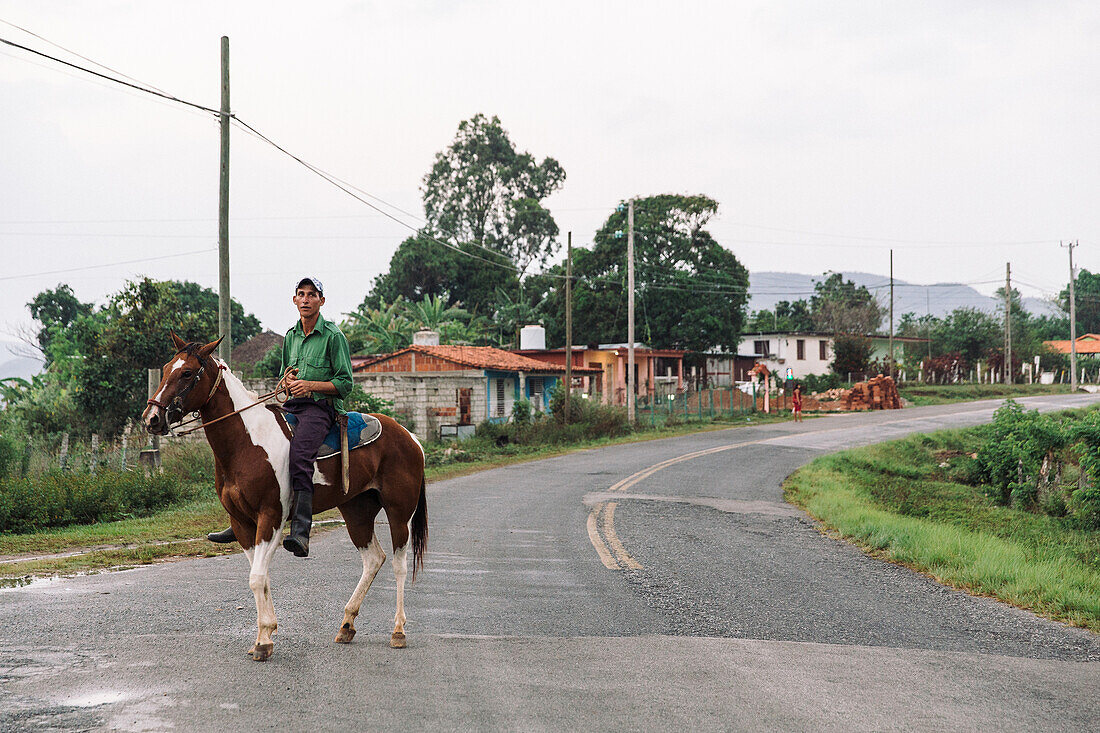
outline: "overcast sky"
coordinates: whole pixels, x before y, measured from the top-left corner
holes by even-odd
[[[721,203],[710,230],[752,271],[859,270],[886,274],[892,246],[896,277],[913,283],[967,282],[990,294],[1010,261],[1026,295],[1050,294],[1065,286],[1069,265],[1057,240],[1079,239],[1078,265],[1100,270],[1098,56],[1100,6],[1093,2],[783,3],[511,2],[53,2],[0,0],[0,18],[177,96],[217,108],[219,101],[219,37],[230,37],[233,111],[292,152],[394,205],[420,215],[420,181],[461,120],[480,112],[499,116],[519,149],[558,159],[568,175],[564,188],[547,202],[562,230],[584,245],[620,199],[659,193],[704,193]],[[135,275],[217,284],[218,134],[215,118],[77,73],[0,45],[0,239],[4,254],[0,279],[14,306],[0,322],[7,333],[31,323],[23,304],[43,289],[69,282],[81,299],[100,302]],[[355,308],[409,230],[376,214],[260,142],[233,130],[231,175],[232,294],[269,327],[282,333],[296,317],[289,300],[295,279],[310,272],[325,282],[329,317]],[[0,23],[0,36],[84,64],[41,40]],[[166,255],[173,258],[55,274],[35,274]]]

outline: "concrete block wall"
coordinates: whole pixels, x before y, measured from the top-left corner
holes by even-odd
[[[382,372],[357,373],[353,375],[355,383],[368,393],[393,403],[395,412],[408,418],[409,424],[405,425],[423,441],[438,440],[440,424],[457,424],[458,405],[457,394],[458,388],[469,388],[471,392],[471,420],[474,425],[487,418],[486,378],[480,370],[449,370],[441,372],[394,373]],[[248,380],[244,382],[247,389],[263,394],[274,389],[277,380]]]
[[[467,388],[471,390],[471,422],[476,424],[486,419],[487,409],[486,379],[480,371],[474,370],[404,373],[358,373],[354,375],[355,382],[366,392],[393,402],[395,411],[411,419],[411,424],[406,426],[422,440],[438,440],[440,424],[457,424],[458,389]]]

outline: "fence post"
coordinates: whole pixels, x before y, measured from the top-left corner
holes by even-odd
[[[69,448],[69,442],[70,438],[69,433],[65,433],[62,438],[59,459],[59,467],[61,471],[66,471],[67,467]]]
[[[89,468],[90,473],[94,474],[96,470],[98,461],[99,439],[99,435],[95,432],[91,437],[91,441],[90,450],[91,454]]]
[[[160,444],[160,435],[153,434],[151,437],[151,449],[148,451],[142,451],[142,456],[148,460],[152,470],[159,471],[161,465]],[[147,381],[148,389],[148,398],[152,398],[155,394],[160,382],[162,374],[160,369],[148,369]]]
[[[127,456],[128,440],[132,426],[132,421],[128,419],[125,425],[121,439],[121,454],[120,471],[124,473],[127,469]]]
[[[23,458],[21,464],[20,476],[24,479],[28,474],[33,453],[33,438],[28,435],[25,445]]]

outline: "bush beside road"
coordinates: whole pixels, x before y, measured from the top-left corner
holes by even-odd
[[[987,595],[1048,617],[1100,632],[1100,541],[1088,487],[1094,485],[1087,474],[1081,483],[1080,444],[1070,440],[1058,448],[1063,465],[1057,484],[1052,486],[1038,463],[1035,472],[1014,476],[1015,494],[994,485],[998,446],[1011,442],[1021,447],[1013,465],[1023,465],[1027,450],[1039,443],[998,434],[992,425],[923,435],[824,456],[793,473],[784,484],[786,498],[820,521],[826,530],[850,541],[875,556],[930,575],[938,582],[979,595]],[[1070,431],[1097,421],[1100,413],[1091,411],[1050,416],[1050,421]],[[1034,482],[1043,489],[1033,492],[1024,490]]]

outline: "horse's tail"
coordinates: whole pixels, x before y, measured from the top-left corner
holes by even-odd
[[[428,537],[426,495],[426,487],[425,480],[422,474],[420,492],[417,506],[411,522],[411,527],[413,558],[412,579],[415,580],[418,571],[423,565],[423,555],[425,551]]]

